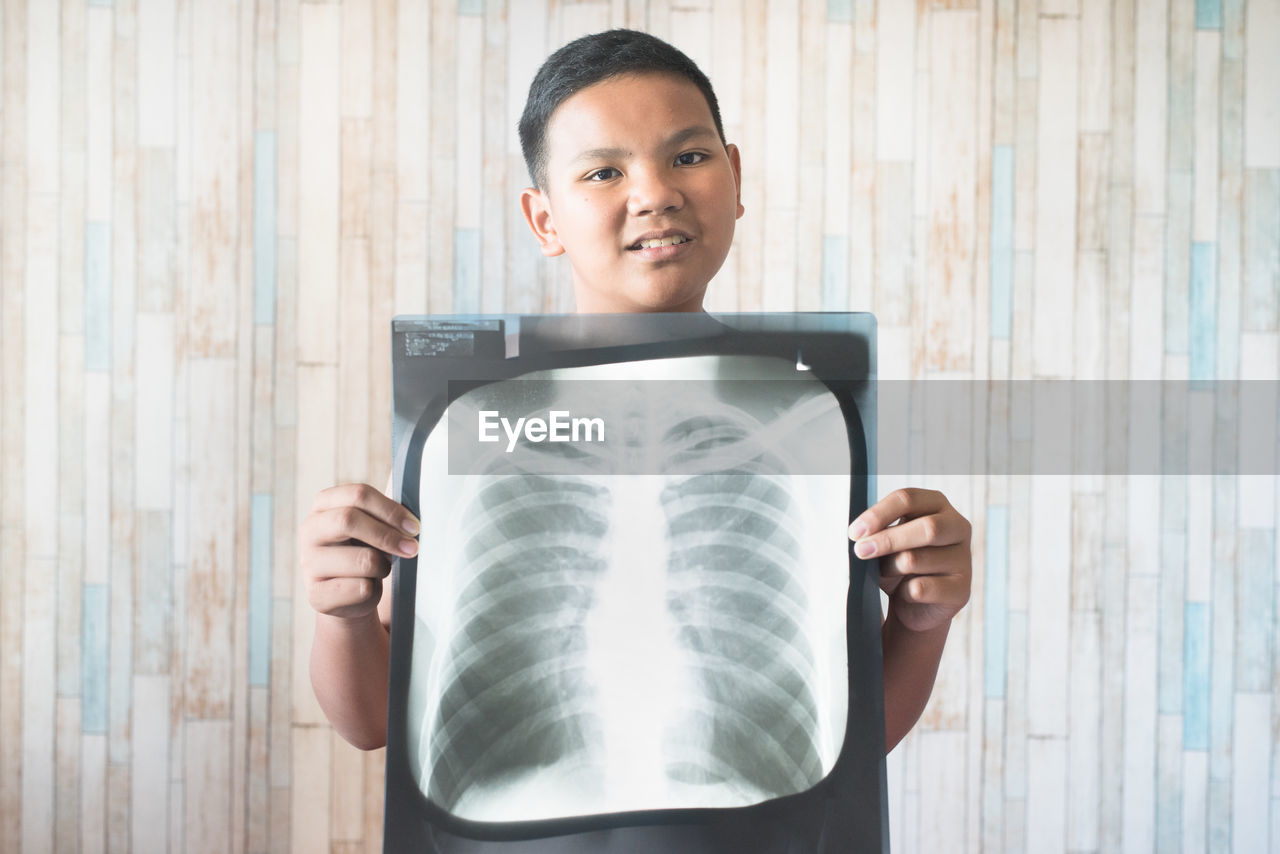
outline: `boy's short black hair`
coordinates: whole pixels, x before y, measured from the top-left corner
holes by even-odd
[[[725,140],[717,99],[708,78],[688,56],[672,45],[647,33],[625,29],[616,29],[581,37],[563,46],[548,57],[533,79],[519,124],[519,135],[523,154],[530,177],[537,187],[546,189],[546,128],[555,110],[567,99],[588,86],[621,75],[639,73],[667,73],[687,78],[697,86],[706,99],[722,144]]]

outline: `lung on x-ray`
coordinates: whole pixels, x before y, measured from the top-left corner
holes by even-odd
[[[878,569],[852,555],[845,528],[873,495],[875,327],[870,315],[850,314],[401,317],[393,325],[395,496],[423,521],[419,558],[394,563],[385,845],[387,851],[484,852],[767,852],[887,850]]]

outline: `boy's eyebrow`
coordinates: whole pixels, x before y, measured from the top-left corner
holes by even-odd
[[[718,138],[718,134],[711,128],[701,125],[696,125],[682,129],[663,141],[662,148],[668,148],[678,146],[694,138],[706,136]],[[573,158],[571,165],[586,161],[623,158],[631,154],[629,149],[613,147],[602,147],[585,150]]]

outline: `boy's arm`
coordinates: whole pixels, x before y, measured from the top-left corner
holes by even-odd
[[[848,533],[856,542],[855,551],[861,558],[880,556],[881,587],[889,597],[888,613],[882,628],[885,704],[886,750],[890,750],[908,733],[922,713],[930,696],[951,620],[969,599],[971,579],[970,524],[949,503],[942,493],[930,490],[902,489],[889,494],[852,523]]]
[[[366,484],[347,484],[322,491],[299,533],[299,553],[310,605],[318,612],[311,656],[311,681],[319,704],[336,731],[356,747],[369,750],[385,745],[388,683],[390,587],[382,583],[389,571],[388,553],[410,556],[418,551],[410,531],[416,532],[419,524],[406,509]]]
[[[921,715],[930,697],[949,627],[949,621],[927,632],[914,632],[904,627],[896,618],[891,605],[888,617],[882,627],[886,752],[890,751],[910,731]]]

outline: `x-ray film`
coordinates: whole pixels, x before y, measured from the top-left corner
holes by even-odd
[[[878,569],[852,555],[845,528],[874,494],[874,323],[868,314],[405,317],[393,324],[395,496],[422,520],[420,555],[394,562],[385,850],[440,852],[831,852],[887,850]]]

